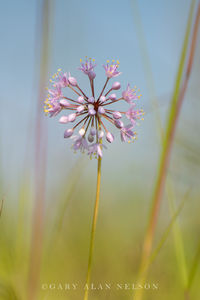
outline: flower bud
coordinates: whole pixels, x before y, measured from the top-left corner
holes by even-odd
[[[77,86],[77,80],[73,77],[69,76],[71,77],[68,77],[68,79],[69,83],[73,86]]]
[[[65,107],[69,107],[70,105],[70,103],[65,99],[61,99],[59,102],[61,106]]]
[[[61,116],[59,120],[60,123],[65,124],[69,122],[68,117],[69,116]]]
[[[92,126],[90,130],[90,135],[95,136],[96,134],[96,129]]]
[[[68,121],[70,122],[74,122],[76,118],[76,113],[71,113],[68,117]]]
[[[85,130],[86,129],[82,128],[79,130],[79,134],[82,136],[84,136],[85,132]]]
[[[114,136],[109,132],[107,132],[106,137],[107,141],[110,143],[112,143],[114,139]]]
[[[105,133],[101,130],[99,130],[98,133],[98,138],[101,138],[99,139],[103,138],[104,134]]]
[[[89,106],[88,104],[88,111],[89,115],[93,116],[94,114],[95,116],[96,112],[94,109],[94,106],[90,104]]]
[[[106,101],[106,97],[105,96],[101,96],[100,99],[101,102],[105,102]]]
[[[71,137],[74,131],[73,129],[69,129],[65,130],[64,134],[64,138],[68,138]]]
[[[88,102],[90,103],[94,103],[95,101],[94,97],[90,97],[89,99],[88,97]]]
[[[81,105],[77,107],[77,112],[80,113],[84,111],[85,107],[84,105]]]
[[[88,140],[91,144],[94,140],[94,136],[90,134],[88,136]]]
[[[104,114],[105,113],[105,109],[101,106],[99,106],[98,109],[98,113],[100,114]]]
[[[121,86],[120,82],[114,82],[112,86],[112,90],[118,90],[122,87]]]
[[[122,121],[120,120],[115,120],[114,123],[116,127],[120,129],[124,127],[124,125]]]
[[[113,101],[116,100],[117,96],[116,98],[116,93],[115,95],[114,93],[110,95],[109,98],[112,102]]]
[[[116,111],[112,113],[114,114],[112,115],[114,119],[120,119],[122,116],[120,112]]]
[[[92,71],[91,70],[88,74],[89,79],[92,80],[96,77],[96,74]]]
[[[78,102],[82,104],[83,102],[84,104],[84,97],[83,96],[79,96],[77,100]]]

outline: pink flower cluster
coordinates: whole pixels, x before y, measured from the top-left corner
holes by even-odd
[[[106,128],[105,121],[119,129],[122,141],[134,141],[136,138],[136,133],[134,130],[135,125],[137,125],[139,119],[143,119],[144,113],[142,109],[135,109],[136,103],[139,99],[141,95],[137,95],[136,87],[131,88],[129,84],[119,97],[115,92],[120,90],[121,86],[120,82],[117,81],[112,84],[110,88],[106,91],[110,79],[118,76],[122,73],[118,72],[119,62],[112,61],[111,65],[107,60],[107,64],[103,66],[105,70],[106,80],[101,92],[98,96],[95,96],[94,84],[94,80],[96,76],[94,69],[96,67],[95,60],[89,59],[86,58],[85,62],[81,62],[81,67],[79,68],[89,79],[91,90],[91,95],[86,95],[80,87],[76,79],[69,73],[63,73],[59,68],[50,81],[52,84],[52,88],[48,90],[48,97],[45,101],[44,112],[51,117],[55,116],[59,113],[63,113],[58,121],[62,124],[70,124],[74,123],[76,124],[65,130],[64,134],[64,138],[71,138],[73,141],[73,148],[75,151],[79,150],[83,152],[87,151],[90,156],[102,157],[102,150],[106,147],[103,142],[104,139],[111,144],[114,140],[114,135]],[[129,105],[128,109],[125,111],[121,111],[109,107],[119,103],[119,101],[123,101]],[[68,89],[67,88],[72,90],[76,98],[71,99],[66,95],[64,95],[64,89]],[[127,125],[124,124],[123,117],[129,121]],[[76,135],[75,132],[78,128],[78,132]]]

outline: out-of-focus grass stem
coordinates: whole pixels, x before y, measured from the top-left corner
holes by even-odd
[[[191,68],[187,69],[186,76],[181,89],[181,82],[183,75],[187,51],[187,46],[189,42],[189,37],[195,1],[192,1],[187,27],[179,65],[174,91],[171,102],[171,105],[168,117],[167,125],[166,134],[163,141],[163,148],[161,154],[157,179],[152,199],[152,207],[143,246],[141,263],[140,268],[139,274],[139,278],[138,282],[143,283],[146,277],[148,269],[146,269],[146,272],[141,274],[141,272],[146,264],[149,258],[151,252],[153,239],[157,222],[160,205],[163,195],[167,169],[169,162],[170,155],[174,138],[176,126],[185,93],[192,65],[191,52],[192,54],[192,58],[194,57],[194,53],[196,42],[196,33],[197,35],[196,24],[194,27],[194,31],[192,39],[189,62],[188,65]],[[138,300],[142,299],[142,289],[136,291],[134,299]]]
[[[28,279],[28,284],[27,299],[32,300],[37,299],[38,286],[40,278],[43,238],[44,213],[45,191],[46,166],[47,148],[47,132],[46,123],[44,123],[43,112],[43,99],[45,98],[44,89],[47,81],[49,50],[49,39],[50,11],[51,1],[43,0],[42,2],[38,1],[38,8],[41,12],[38,29],[36,42],[39,47],[38,59],[40,60],[39,78],[38,95],[35,129],[35,184],[34,207],[32,229],[30,260]],[[42,4],[42,10],[40,9]]]
[[[90,285],[91,269],[93,256],[94,248],[94,243],[96,228],[97,219],[98,215],[99,200],[100,192],[101,174],[101,158],[99,155],[98,160],[97,181],[96,193],[96,197],[94,209],[92,226],[90,242],[89,254],[88,265],[87,275],[85,289],[84,300],[86,300],[88,299],[89,283]]]
[[[133,9],[134,21],[140,47],[142,58],[143,66],[147,84],[148,92],[150,96],[150,100],[152,101],[152,106],[154,110],[156,118],[156,122],[157,126],[156,127],[158,130],[159,136],[162,142],[164,135],[164,131],[162,127],[161,117],[158,110],[158,101],[156,97],[155,84],[154,85],[153,74],[150,62],[145,36],[138,6],[136,0],[132,0]],[[181,231],[180,227],[177,221],[173,224],[173,232],[175,249],[180,272],[184,287],[186,286],[187,280],[187,268],[186,263],[185,254]],[[175,211],[175,195],[172,181],[169,174],[166,180],[166,189],[168,201],[170,212],[171,218]],[[192,11],[194,7],[193,5]]]
[[[4,199],[2,198],[0,205],[0,218],[3,210],[3,207]]]
[[[200,241],[197,248],[197,251],[195,256],[190,270],[189,275],[187,286],[185,292],[185,300],[190,299],[189,294],[190,290],[196,274],[196,272],[198,268],[198,266],[200,262]]]
[[[166,241],[171,231],[171,230],[175,223],[177,219],[177,218],[182,210],[186,201],[188,200],[189,192],[191,190],[188,190],[185,194],[184,198],[183,199],[176,210],[172,216],[171,220],[169,224],[162,235],[161,239],[160,240],[155,248],[151,254],[148,260],[141,271],[142,274],[142,272],[144,273],[150,266],[156,258],[161,249]]]

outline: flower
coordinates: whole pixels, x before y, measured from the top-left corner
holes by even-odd
[[[56,89],[49,89],[49,92],[51,100],[57,100],[61,98],[62,98],[63,94],[62,96],[62,90],[60,85],[56,85],[55,88]]]
[[[81,136],[75,136],[74,139],[75,137],[74,141],[75,140],[73,145],[72,146],[72,147],[75,151],[80,150],[83,154],[84,152],[84,151],[89,149],[88,143],[87,142],[85,138],[86,137],[84,137],[80,135]]]
[[[59,75],[59,79],[57,83],[58,86],[59,84],[61,88],[67,87],[69,85],[69,81],[68,78],[67,73],[66,73]]]
[[[134,132],[132,131],[133,127],[133,126],[134,125],[130,124],[122,128],[121,129],[121,140],[124,142],[128,141],[133,140],[137,137],[134,136],[136,136],[136,132]]]
[[[88,156],[89,154],[91,158],[93,155],[94,155],[98,157],[100,156],[101,158],[103,155],[102,149],[107,147],[103,144],[99,143],[95,143],[95,144],[90,145],[88,153]]]
[[[89,59],[88,61],[87,57],[85,63],[82,63],[82,59],[80,59],[81,65],[82,66],[78,69],[81,70],[84,74],[88,75],[88,76],[92,81],[96,76],[95,72],[94,74],[94,69],[96,65],[94,62],[95,62],[95,60],[90,58]]]
[[[109,60],[108,60],[106,65],[103,65],[104,68],[106,73],[107,78],[117,77],[117,76],[121,74],[122,73],[117,70],[119,66],[119,62],[117,60],[117,64],[116,62],[115,64],[113,60],[111,65],[109,65]]]
[[[134,109],[135,105],[131,105],[131,106],[128,110],[125,115],[126,115],[126,117],[130,120],[133,125],[137,124],[135,123],[137,122],[135,121],[140,119],[140,116],[144,115],[143,111],[142,109],[138,110],[136,110]]]
[[[85,63],[81,63],[80,70],[89,77],[90,81],[91,93],[88,95],[85,94],[78,84],[77,79],[71,76],[69,72],[62,73],[60,69],[54,74],[50,80],[52,87],[48,89],[48,94],[45,102],[44,111],[51,117],[55,116],[61,112],[65,112],[59,119],[59,123],[71,127],[64,131],[64,138],[69,138],[73,140],[72,148],[76,151],[87,152],[89,156],[102,157],[103,155],[103,149],[108,148],[104,144],[104,140],[111,144],[114,140],[114,135],[107,127],[106,122],[110,123],[114,129],[119,131],[123,142],[128,142],[136,140],[136,132],[132,130],[134,127],[144,114],[142,109],[136,110],[135,107],[137,103],[133,102],[141,97],[137,95],[136,86],[132,90],[128,83],[126,90],[123,91],[121,97],[114,93],[109,94],[113,90],[118,91],[121,87],[121,82],[114,82],[109,89],[107,86],[110,79],[121,74],[118,70],[119,62],[115,63],[113,60],[110,66],[108,61],[104,68],[106,72],[106,81],[100,94],[96,96],[94,89],[94,69],[95,67],[94,60],[86,59]],[[115,109],[113,107],[118,104],[119,101],[126,102],[130,105],[125,111],[119,111],[119,107]],[[70,88],[75,94],[77,96],[72,98],[63,92]],[[131,124],[126,125],[125,122],[127,118]],[[76,130],[78,130],[78,134],[75,134]]]
[[[131,89],[130,86],[130,84],[128,84],[126,90],[122,92],[122,98],[130,104],[132,103],[132,100],[136,100],[140,98],[140,94],[139,96],[136,95],[136,91],[135,89]]]

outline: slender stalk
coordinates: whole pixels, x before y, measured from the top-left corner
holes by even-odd
[[[71,85],[67,86],[74,91],[78,96],[81,96],[81,94],[76,91]]]
[[[98,98],[97,102],[99,102],[99,100],[101,97],[106,87],[109,80],[109,78],[107,78],[103,88]]]
[[[91,274],[92,258],[93,258],[94,244],[95,235],[97,219],[98,214],[99,200],[100,191],[101,173],[101,157],[98,157],[98,163],[97,178],[96,197],[94,209],[93,220],[91,234],[90,244],[89,255],[88,266],[86,282],[85,289],[84,300],[87,300],[88,298],[88,293],[90,281]]]
[[[78,85],[77,83],[77,86],[76,86],[85,98],[88,99],[88,98],[82,90]]]
[[[187,285],[185,292],[185,295],[187,295],[186,299],[188,298],[189,300],[189,292],[191,288],[193,282],[198,268],[198,266],[200,262],[200,240],[197,248],[197,251],[193,261],[189,275],[189,277]]]
[[[90,83],[92,92],[92,96],[95,98],[94,85],[94,80],[92,80],[94,79],[90,80]]]
[[[169,164],[170,156],[172,148],[175,132],[178,119],[182,105],[191,69],[193,59],[189,59],[189,61],[185,79],[181,88],[181,80],[183,75],[184,67],[184,63],[186,59],[187,47],[189,40],[189,35],[192,22],[192,15],[194,7],[194,0],[191,5],[191,8],[187,27],[178,71],[173,96],[171,102],[171,106],[168,118],[167,128],[163,143],[163,148],[160,159],[159,170],[154,192],[152,200],[152,207],[148,226],[143,245],[141,263],[139,273],[138,283],[143,284],[145,280],[148,271],[147,267],[144,273],[143,271],[144,267],[149,259],[151,253],[153,240],[155,232],[161,202],[164,190],[165,179],[166,179],[167,168]],[[198,26],[195,24],[200,21],[197,13],[194,29],[190,51],[190,57],[194,58],[194,53],[196,41],[197,29]],[[136,300],[142,300],[142,289],[136,291],[134,298]]]
[[[112,91],[112,87],[111,89],[109,89],[107,93],[106,92],[105,97]]]
[[[108,103],[101,105],[103,106],[112,104],[119,101],[123,99],[124,98],[119,98],[119,99],[112,101]],[[105,102],[109,100],[108,98]]]
[[[41,51],[37,53],[36,61],[40,60],[40,68],[39,72],[40,76],[38,86],[38,95],[35,128],[35,158],[34,163],[35,167],[34,174],[34,186],[35,188],[33,217],[30,256],[28,275],[26,299],[33,300],[38,299],[38,290],[40,278],[43,245],[44,223],[45,195],[46,171],[47,143],[47,131],[46,124],[42,115],[42,107],[43,105],[41,99],[44,99],[44,87],[47,80],[47,76],[49,57],[49,51],[50,47],[49,40],[49,32],[52,15],[52,4],[47,0],[42,0],[37,10],[41,11],[40,19],[37,35],[37,42],[39,37],[40,45],[39,50]]]
[[[4,199],[2,198],[0,206],[0,218],[2,213],[3,207]]]

